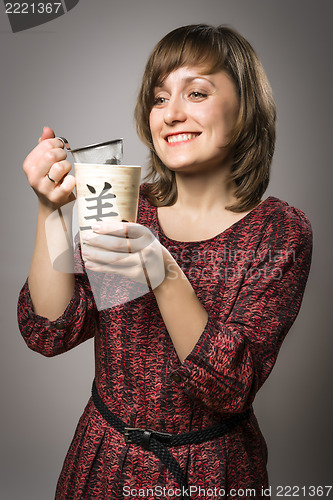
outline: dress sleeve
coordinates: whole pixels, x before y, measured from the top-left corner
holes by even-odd
[[[69,350],[83,342],[94,336],[95,332],[97,317],[97,310],[87,275],[82,269],[80,249],[78,244],[75,254],[75,276],[75,286],[73,295],[65,311],[58,319],[51,321],[45,317],[35,314],[31,299],[27,279],[19,295],[17,311],[19,328],[24,339],[29,348],[47,357],[51,357]]]
[[[312,233],[310,224],[303,212],[290,207],[288,214],[282,212],[271,218],[253,258],[247,265],[246,272],[242,277],[243,282],[234,284],[239,290],[233,303],[226,305],[230,299],[227,287],[224,293],[222,303],[218,313],[212,308],[205,328],[195,347],[182,364],[173,364],[171,377],[179,384],[189,397],[195,399],[210,409],[227,415],[243,411],[252,404],[255,395],[270,373],[274,365],[283,340],[291,327],[299,311],[310,267],[312,251]],[[224,315],[227,307],[228,314]]]

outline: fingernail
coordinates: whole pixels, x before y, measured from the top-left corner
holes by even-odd
[[[101,223],[94,223],[92,226],[92,230],[95,231],[97,231],[101,229]]]

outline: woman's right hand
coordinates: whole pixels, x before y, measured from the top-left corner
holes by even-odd
[[[50,208],[54,210],[75,199],[73,191],[75,184],[75,177],[69,174],[72,167],[71,163],[66,159],[67,153],[61,140],[56,138],[52,129],[48,127],[44,127],[43,132],[38,144],[27,157],[23,164],[23,169],[28,179],[29,183],[36,193],[42,206]],[[55,182],[50,181],[51,177]]]

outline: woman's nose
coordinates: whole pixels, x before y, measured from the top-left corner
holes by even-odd
[[[180,96],[173,98],[172,96],[169,100],[165,108],[164,117],[164,122],[169,125],[177,122],[181,122],[186,120],[185,104]]]

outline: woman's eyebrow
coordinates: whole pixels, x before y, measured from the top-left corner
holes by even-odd
[[[184,80],[186,83],[190,83],[196,80],[204,80],[213,85],[212,81],[207,77],[203,75],[198,75],[194,76],[190,76],[185,78]]]
[[[214,83],[207,77],[199,75],[192,75],[194,76],[189,76],[182,79],[182,81],[186,84],[188,84],[193,82],[196,80],[204,80],[210,84],[214,87],[215,87]],[[161,81],[157,82],[155,89],[164,89],[165,87],[165,81],[167,77]]]

